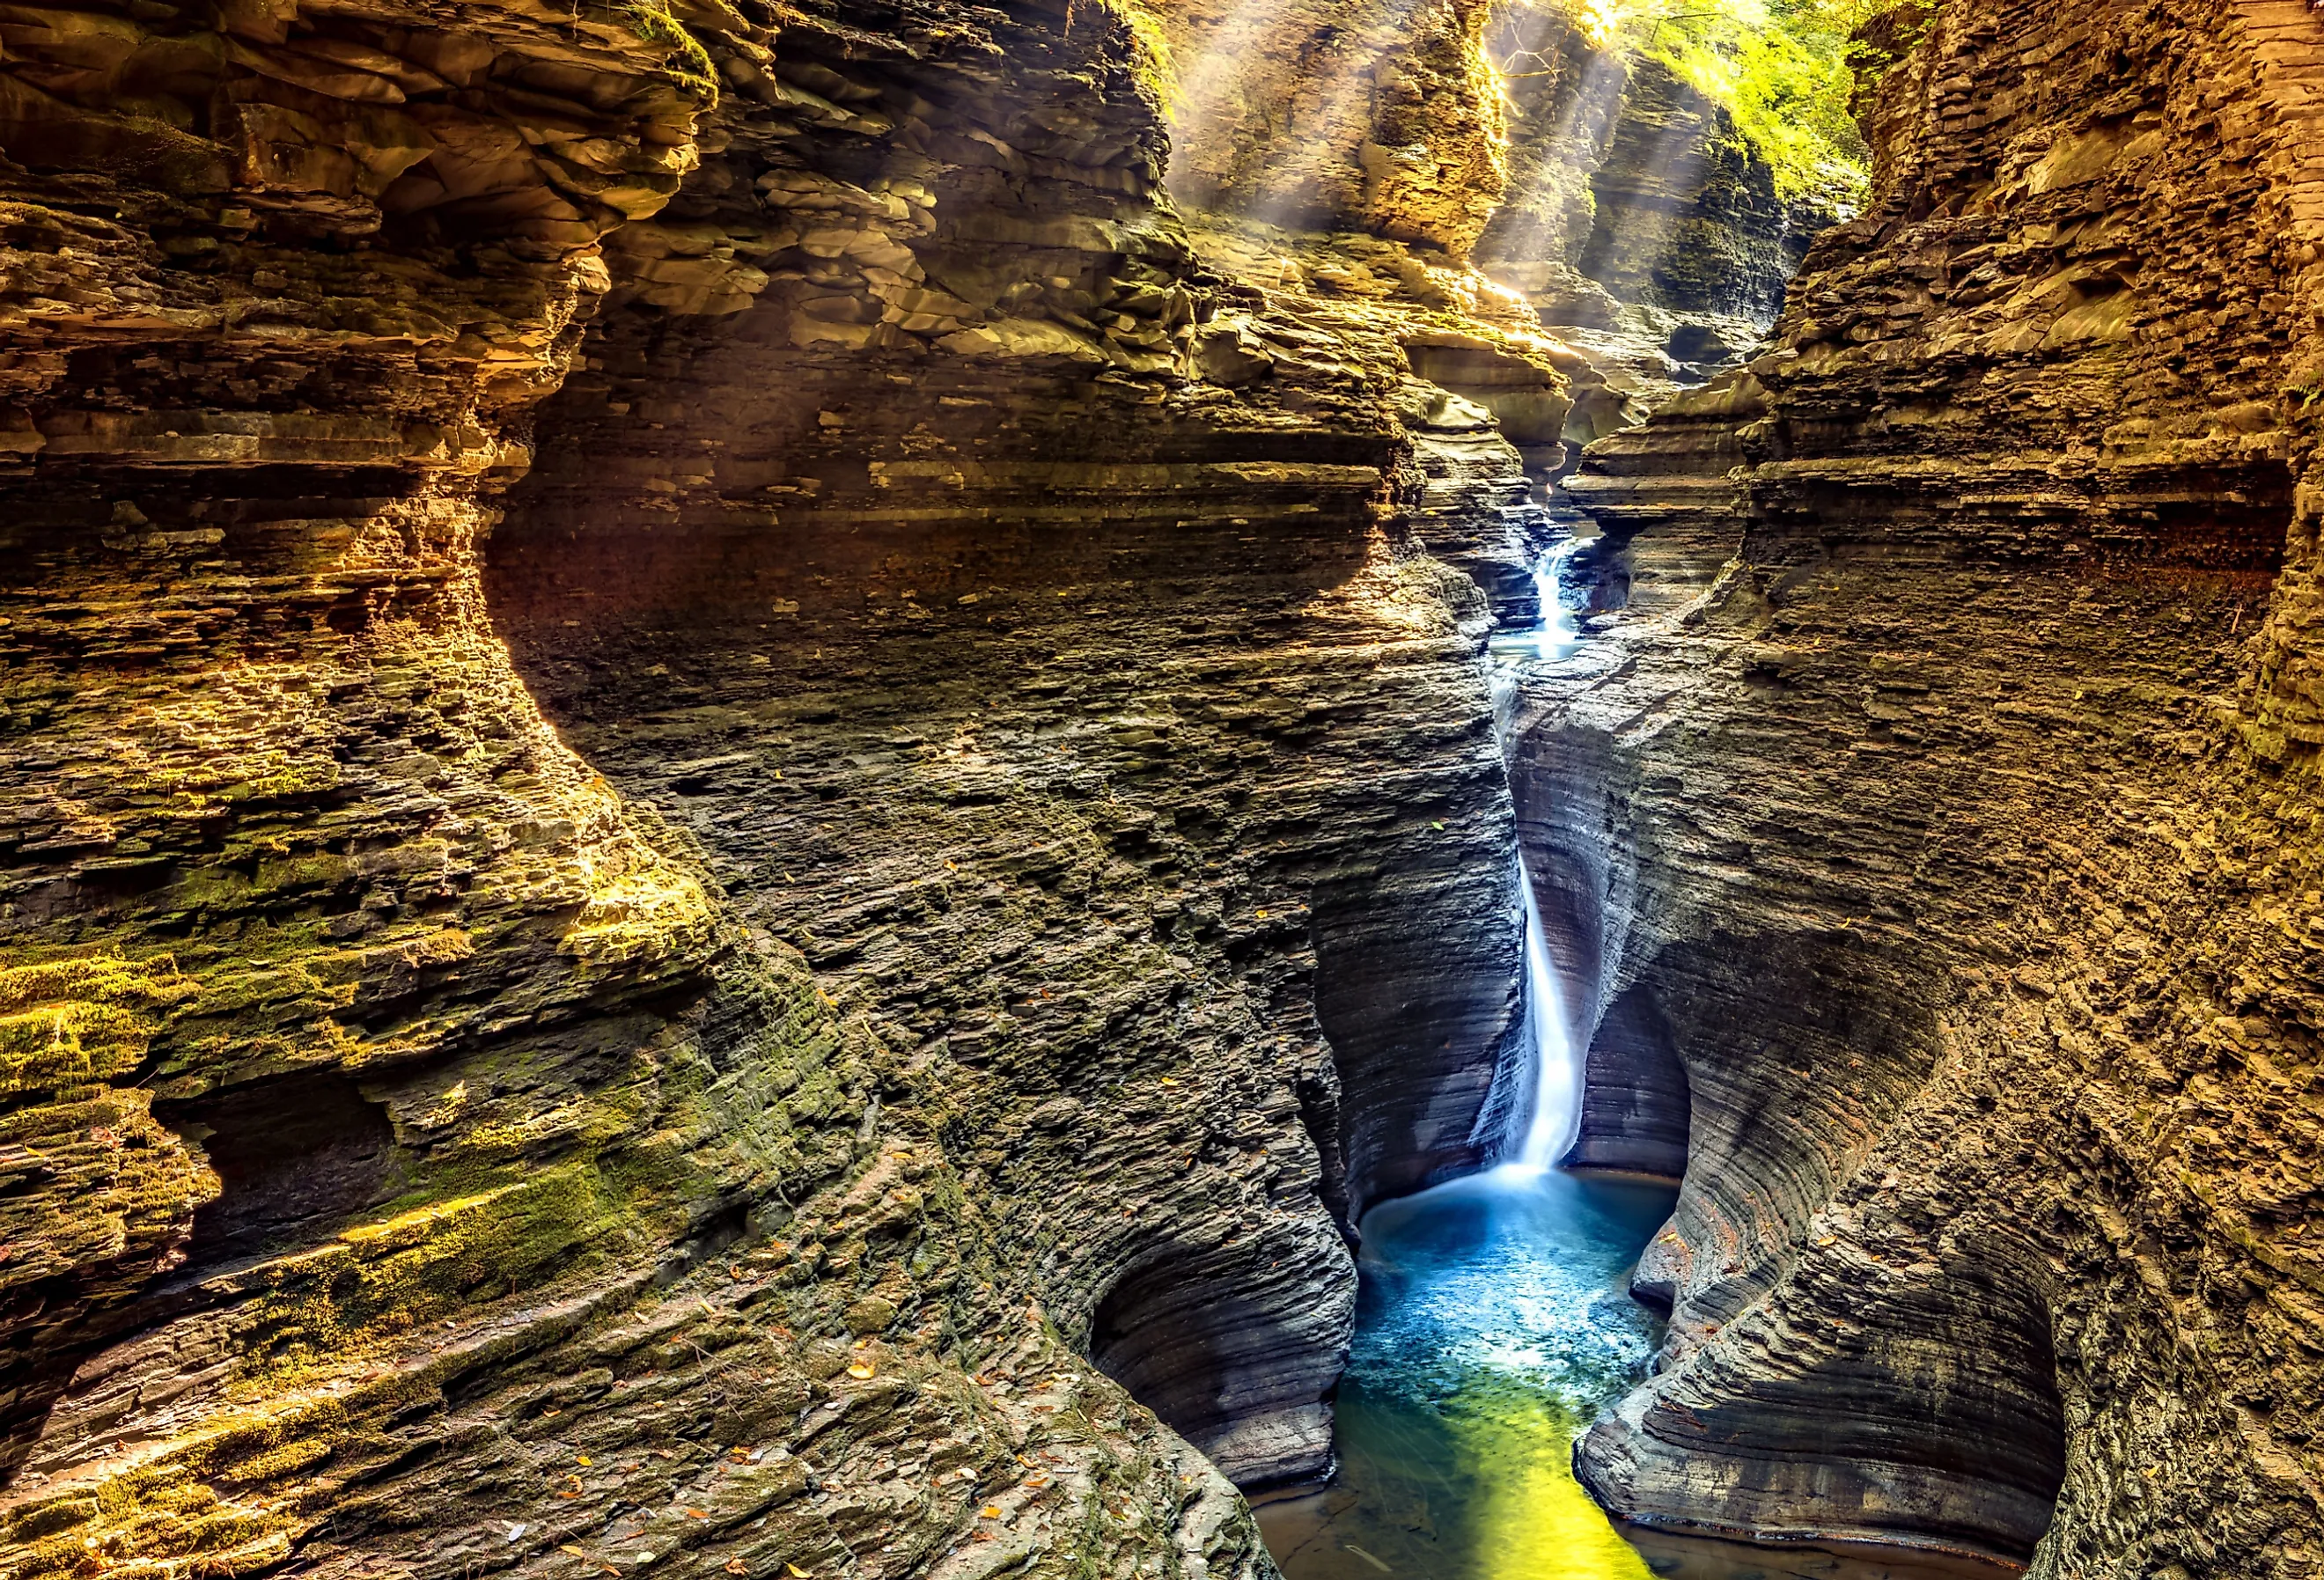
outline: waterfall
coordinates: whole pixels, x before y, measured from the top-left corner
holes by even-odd
[[[1532,573],[1542,613],[1538,634],[1539,658],[1554,662],[1570,657],[1579,646],[1582,636],[1573,615],[1563,602],[1562,591],[1563,569],[1568,560],[1585,544],[1582,539],[1569,537],[1535,561]]]
[[[1534,1086],[1524,1140],[1514,1159],[1515,1166],[1536,1172],[1553,1167],[1572,1144],[1579,1123],[1582,1076],[1570,1042],[1557,980],[1532,882],[1520,864],[1517,876],[1524,907],[1524,952],[1525,1040]]]
[[[1510,1101],[1506,1111],[1525,1124],[1522,1138],[1511,1134],[1505,1168],[1537,1174],[1554,1166],[1571,1146],[1579,1129],[1582,1074],[1570,1042],[1560,990],[1535,891],[1520,855],[1517,880],[1522,897],[1524,922],[1524,1029],[1520,1055],[1511,1085],[1530,1081],[1530,1101]],[[1531,572],[1539,596],[1540,624],[1504,651],[1521,668],[1528,661],[1563,662],[1582,645],[1582,633],[1561,592],[1566,564],[1586,541],[1570,537],[1534,561]],[[1496,681],[1496,719],[1506,744],[1515,723],[1516,678],[1512,671]]]

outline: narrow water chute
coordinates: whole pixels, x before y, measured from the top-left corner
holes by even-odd
[[[1532,573],[1541,612],[1538,633],[1539,657],[1545,661],[1559,661],[1572,655],[1579,646],[1582,636],[1572,612],[1564,605],[1563,589],[1565,565],[1585,543],[1581,538],[1568,538],[1535,560]]]
[[[1525,913],[1525,1039],[1533,1075],[1532,1101],[1522,1141],[1513,1160],[1519,1168],[1539,1171],[1554,1166],[1571,1146],[1580,1116],[1581,1072],[1572,1047],[1557,979],[1534,885],[1521,864],[1517,876]]]

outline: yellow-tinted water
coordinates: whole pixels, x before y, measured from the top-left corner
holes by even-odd
[[[1641,1376],[1658,1336],[1649,1315],[1626,1294],[1637,1255],[1671,1210],[1673,1190],[1629,1178],[1507,1170],[1467,1179],[1377,1209],[1365,1219],[1357,1333],[1337,1403],[1340,1474],[1326,1489],[1262,1504],[1258,1513],[1269,1547],[1289,1580],[1376,1580],[1387,1574],[1419,1580],[1925,1580],[1975,1572],[1999,1580],[2006,1570],[1969,1570],[1906,1559],[1748,1547],[1616,1529],[1572,1478],[1571,1444],[1603,1408]]]

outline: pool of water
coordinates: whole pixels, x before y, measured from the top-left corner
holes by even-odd
[[[1257,1512],[1269,1548],[1289,1580],[1377,1580],[1384,1574],[1445,1580],[1938,1580],[1970,1574],[1998,1580],[2011,1571],[1689,1539],[1614,1527],[1572,1477],[1571,1444],[1604,1407],[1640,1379],[1660,1335],[1652,1316],[1626,1294],[1637,1257],[1669,1214],[1676,1192],[1664,1184],[1618,1177],[1503,1169],[1382,1206],[1365,1217],[1356,1336],[1336,1406],[1340,1473],[1324,1489],[1263,1503]]]

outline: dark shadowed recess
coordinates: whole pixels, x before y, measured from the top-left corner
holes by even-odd
[[[1688,1078],[1669,1023],[1649,989],[1635,984],[1622,992],[1608,1008],[1588,1046],[1581,1118],[1576,1139],[1565,1160],[1569,1167],[1607,1169],[1676,1179],[1684,1174],[1689,1158],[1690,1119]]]
[[[222,1185],[218,1198],[198,1211],[180,1276],[192,1276],[245,1258],[320,1241],[346,1217],[392,1196],[401,1161],[384,1107],[366,1101],[351,1080],[333,1071],[294,1073],[184,1102],[155,1104],[154,1116],[203,1148]]]
[[[1371,1205],[1475,1169],[1490,1160],[1506,1123],[1505,1095],[1495,1090],[1495,1076],[1506,1065],[1509,1033],[1519,1025],[1519,983],[1507,967],[1521,947],[1522,916],[1512,898],[1496,915],[1474,919],[1489,941],[1482,950],[1442,950],[1415,944],[1411,914],[1379,908],[1360,881],[1318,886],[1314,929],[1317,952],[1316,1014],[1332,1047],[1344,1092],[1339,1135],[1347,1177],[1342,1221],[1352,1227]],[[1463,874],[1441,870],[1422,878],[1452,900]]]
[[[1329,1394],[1345,1362],[1344,1346],[1318,1346],[1314,1312],[1293,1313],[1238,1294],[1234,1286],[1241,1263],[1229,1250],[1170,1245],[1123,1277],[1099,1304],[1088,1346],[1093,1363],[1194,1446],[1247,1491],[1317,1478],[1330,1469]]]

